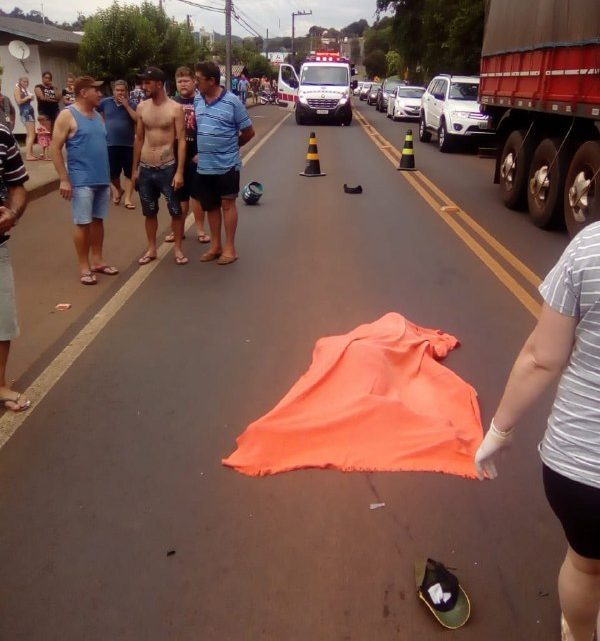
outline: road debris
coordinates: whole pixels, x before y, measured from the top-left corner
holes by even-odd
[[[453,205],[444,205],[446,206],[442,206],[440,210],[441,212],[450,214],[451,213],[457,213],[460,211],[458,207]]]
[[[361,185],[357,185],[356,187],[350,187],[346,184],[344,184],[343,188],[345,193],[350,194],[360,194],[364,191],[363,190]]]
[[[170,550],[167,552],[167,556],[169,557],[172,556],[176,554],[176,550]]]
[[[71,308],[72,305],[69,303],[60,303],[55,306],[55,309],[58,311],[65,311]]]
[[[374,510],[385,507],[387,505],[383,502],[379,503],[371,503],[369,507],[370,510]]]

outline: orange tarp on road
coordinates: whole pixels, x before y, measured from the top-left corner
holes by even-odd
[[[238,449],[222,463],[248,475],[264,475],[304,468],[335,468],[345,471],[436,471],[476,478],[473,457],[482,439],[482,428],[475,389],[438,362],[458,345],[458,340],[449,334],[416,326],[397,313],[390,313],[373,323],[360,326],[346,335],[321,338],[316,345],[311,366],[273,410],[250,425],[237,440]]]

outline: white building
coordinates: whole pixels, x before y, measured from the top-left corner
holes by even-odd
[[[0,16],[0,62],[4,68],[2,79],[2,93],[8,96],[17,111],[17,115],[14,133],[19,134],[26,132],[18,115],[18,107],[15,103],[13,94],[15,86],[21,76],[28,76],[32,93],[35,85],[40,83],[43,71],[50,71],[53,76],[53,83],[59,95],[65,85],[67,74],[73,70],[76,64],[78,50],[82,36],[73,32],[63,30],[56,27],[23,19]],[[18,59],[10,54],[8,46],[11,41],[18,41],[25,44],[29,54],[25,60]]]

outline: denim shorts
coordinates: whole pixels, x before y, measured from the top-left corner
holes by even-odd
[[[20,107],[20,117],[23,124],[30,122],[35,122],[35,116],[33,107],[30,103],[28,105]]]
[[[94,185],[92,186],[74,186],[72,196],[72,206],[73,220],[75,224],[80,225],[91,224],[92,218],[104,220],[108,215],[111,194],[109,185]]]
[[[176,170],[176,163],[172,162],[158,167],[140,164],[137,187],[139,191],[140,198],[142,206],[142,212],[144,216],[156,216],[159,210],[158,203],[161,194],[165,197],[169,213],[173,217],[181,216],[182,212],[180,203],[172,185]]]
[[[0,245],[0,341],[9,341],[17,337],[19,333],[15,296],[14,281],[13,273],[7,241]]]

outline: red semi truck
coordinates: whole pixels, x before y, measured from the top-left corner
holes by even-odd
[[[499,183],[505,205],[513,209],[528,207],[531,220],[540,228],[552,228],[564,224],[572,236],[589,223],[600,220],[600,0],[488,0],[480,76],[480,101],[483,110],[491,115],[497,132],[497,149],[495,182]]]

